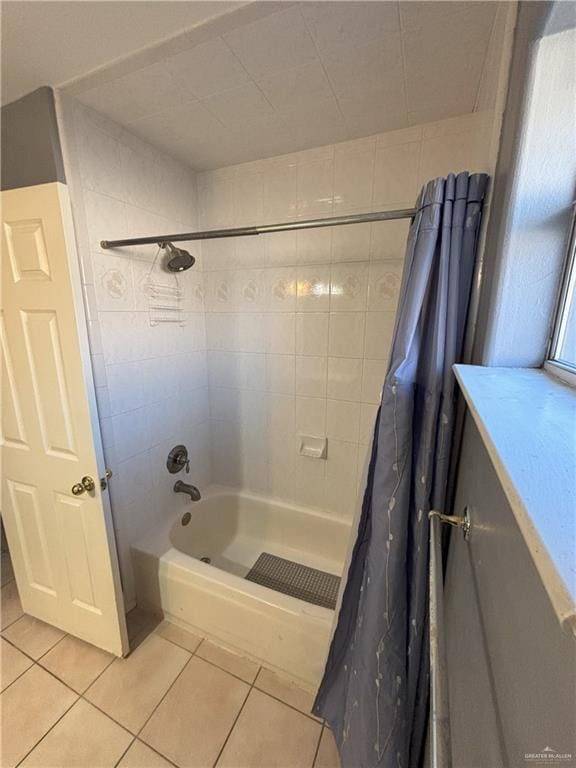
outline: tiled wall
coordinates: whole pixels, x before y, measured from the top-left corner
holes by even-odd
[[[175,278],[152,263],[157,250],[154,246],[122,252],[101,250],[100,240],[194,229],[196,219],[194,174],[103,117],[70,99],[60,100],[65,149],[89,323],[91,350],[106,462],[115,471],[110,490],[125,593],[128,603],[134,598],[128,546],[162,520],[183,509],[190,500],[171,491],[175,478],[166,471],[165,462],[170,447],[183,442],[189,448],[193,470],[189,480],[205,488],[210,481],[208,402],[201,259],[193,270]],[[151,284],[171,289],[178,284],[183,294],[179,323],[154,323],[161,312],[150,312]]]
[[[369,445],[386,366],[403,263],[408,222],[402,221],[283,233],[247,238],[203,242],[203,250],[212,445],[212,477],[215,482],[255,490],[342,515],[353,514],[358,484]],[[201,227],[206,228],[300,219],[390,208],[412,207],[422,183],[436,176],[465,169],[484,172],[488,168],[492,113],[477,114],[196,175]],[[315,459],[298,454],[301,435],[328,437],[327,460]]]
[[[267,235],[190,244],[198,265],[176,278],[159,270],[153,246],[111,253],[100,248],[100,239],[333,215],[358,211],[411,207],[423,181],[459,169],[487,170],[492,114],[487,112],[196,175],[72,98],[60,98],[60,110],[89,323],[92,356],[106,460],[115,471],[110,490],[127,602],[134,598],[128,546],[157,524],[184,509],[188,501],[172,492],[173,478],[164,467],[169,448],[183,441],[192,455],[190,480],[205,490],[211,482],[248,489],[343,515],[351,515],[372,432],[392,334],[408,222],[403,221]],[[146,280],[163,285],[179,285],[183,293],[181,324],[152,324]],[[328,437],[328,459],[316,460],[298,454],[301,435]]]

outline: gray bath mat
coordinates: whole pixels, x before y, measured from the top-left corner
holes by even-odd
[[[251,581],[313,604],[332,609],[335,608],[340,581],[340,577],[291,561],[263,552],[245,578]]]

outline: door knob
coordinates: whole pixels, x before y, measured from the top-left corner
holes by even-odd
[[[105,470],[104,477],[100,478],[100,486],[103,491],[107,488],[107,481],[112,477],[113,473],[111,469],[107,468]]]
[[[87,491],[93,491],[95,488],[95,483],[92,477],[88,476],[84,476],[80,483],[75,484],[71,489],[73,494],[77,496],[82,494]]]

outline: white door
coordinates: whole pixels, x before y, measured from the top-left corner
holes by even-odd
[[[104,470],[84,315],[81,302],[79,274],[67,187],[58,182],[2,192],[2,311],[1,334],[3,354],[2,391],[3,452],[2,513],[23,611],[120,656],[128,650],[122,595],[109,504],[103,502],[100,480]],[[76,487],[77,495],[71,490],[87,477],[94,479],[94,491]]]

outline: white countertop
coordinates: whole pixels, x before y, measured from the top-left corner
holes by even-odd
[[[576,390],[541,369],[494,368],[466,365],[455,365],[454,370],[471,414],[480,433],[506,496],[561,623],[576,632]]]

